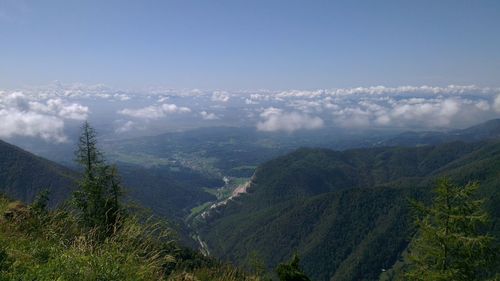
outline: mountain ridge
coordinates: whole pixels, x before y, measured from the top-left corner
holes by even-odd
[[[471,180],[479,180],[483,183],[482,192],[494,200],[489,205],[496,222],[500,217],[499,209],[495,207],[500,202],[497,187],[500,182],[500,176],[494,167],[500,167],[500,140],[488,140],[480,142],[455,142],[418,147],[381,147],[336,151],[325,149],[299,149],[289,154],[269,161],[257,168],[255,179],[247,193],[237,197],[200,224],[200,231],[211,252],[217,256],[243,265],[247,262],[249,249],[259,252],[269,268],[286,259],[296,250],[301,254],[306,272],[316,280],[376,280],[382,269],[390,268],[408,244],[412,232],[410,213],[407,198],[419,198],[425,200],[430,198],[430,189],[436,179],[442,176],[449,176],[459,183],[466,183]]]

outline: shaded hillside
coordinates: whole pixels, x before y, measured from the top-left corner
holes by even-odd
[[[216,201],[215,196],[204,191],[201,187],[218,187],[224,184],[222,180],[207,178],[188,169],[172,172],[166,167],[159,166],[147,168],[135,165],[120,163],[118,166],[120,170],[121,177],[126,188],[128,197],[135,201],[139,202],[143,206],[151,209],[157,214],[169,218],[173,218],[180,219],[189,214],[191,208],[209,201]]]
[[[2,141],[0,141],[0,191],[10,197],[27,202],[31,202],[38,193],[45,189],[49,189],[52,204],[57,203],[68,197],[75,186],[76,173],[69,169],[53,162],[34,155],[15,146]]]
[[[429,191],[438,176],[449,175],[459,183],[475,180],[481,181],[483,194],[490,198],[489,207],[497,222],[500,217],[498,188],[500,181],[500,141],[477,143],[452,142],[440,145],[411,148],[399,147],[359,149],[340,152],[323,149],[300,149],[290,154],[265,163],[258,168],[248,194],[243,195],[226,206],[212,212],[200,225],[202,235],[214,255],[243,264],[247,262],[250,251],[258,252],[269,267],[287,259],[295,250],[302,254],[305,271],[315,280],[377,280],[382,270],[390,268],[405,248],[412,234],[410,214],[407,198],[429,199]]]
[[[173,172],[167,167],[160,166],[147,168],[141,166],[119,163],[120,174],[122,181],[126,188],[125,193],[126,197],[134,202],[173,222],[177,227],[184,241],[190,243],[188,231],[182,224],[183,217],[189,214],[191,208],[208,201],[216,200],[214,196],[204,191],[201,187],[217,187],[223,184],[222,180],[205,177],[188,169],[181,169]],[[4,193],[11,198],[30,203],[40,191],[46,189],[50,191],[50,204],[54,206],[69,198],[76,185],[78,173],[68,168],[23,150],[13,145],[0,141],[0,193]]]

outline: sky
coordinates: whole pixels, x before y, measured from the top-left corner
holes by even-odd
[[[223,126],[251,127],[258,131],[291,133],[302,130],[373,128],[405,130],[432,130],[467,127],[500,116],[500,0],[417,0],[284,1],[272,0],[137,1],[17,0],[0,0],[0,139],[30,138],[55,143],[68,142],[83,120],[88,120],[109,138],[124,138],[200,127]]]
[[[178,1],[99,1],[54,0],[40,1],[18,0],[0,0],[0,86],[5,89],[19,88],[28,85],[43,85],[55,80],[70,83],[103,84],[120,88],[139,88],[159,86],[181,89],[267,90],[314,89],[372,86],[430,85],[434,86],[461,85],[500,86],[500,1],[477,0],[361,1],[230,0]]]

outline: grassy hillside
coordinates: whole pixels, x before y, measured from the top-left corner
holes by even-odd
[[[223,264],[213,259],[204,257],[199,253],[180,247],[174,239],[172,231],[160,221],[153,221],[132,216],[125,219],[119,228],[115,229],[113,235],[102,241],[96,239],[94,231],[82,229],[73,213],[60,209],[46,213],[16,201],[9,200],[0,194],[0,280],[90,280],[112,281],[133,280],[169,280],[173,281],[190,280],[235,281],[259,281],[258,277],[251,276],[235,267]]]
[[[436,178],[446,175],[451,177],[459,184],[475,179],[481,182],[483,195],[488,196],[490,210],[495,219],[493,231],[499,236],[499,221],[500,141],[476,143],[455,142],[434,146],[411,148],[394,147],[350,150],[342,152],[320,149],[300,149],[290,154],[268,162],[258,168],[248,193],[215,211],[199,224],[202,236],[206,241],[211,252],[217,256],[243,264],[247,262],[250,251],[256,251],[270,268],[288,258],[296,250],[302,255],[305,271],[315,280],[377,280],[381,272],[394,264],[406,247],[413,232],[407,198],[429,199],[429,192]]]

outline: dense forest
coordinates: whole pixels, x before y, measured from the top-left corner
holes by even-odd
[[[171,181],[166,190],[162,183],[176,177],[166,171],[123,164],[110,165],[100,150],[94,130],[86,123],[77,151],[78,173],[2,142],[2,195],[0,202],[0,268],[2,280],[229,280],[469,280],[471,275],[478,276],[478,281],[493,278],[498,270],[498,257],[493,254],[499,246],[500,197],[498,192],[500,159],[500,142],[488,133],[482,140],[444,142],[436,145],[362,148],[342,151],[302,148],[258,166],[246,191],[223,204],[191,219],[189,227],[181,223],[190,207],[215,199],[214,195],[194,187],[210,179],[185,169],[185,176]],[[439,236],[443,217],[432,217],[443,198],[459,198],[463,198],[457,206],[471,206],[448,213],[451,218],[470,217],[478,220],[458,222],[449,235]],[[435,265],[444,263],[425,254],[437,247],[435,241],[441,241],[451,249],[442,260],[448,265],[444,269]],[[193,249],[195,243],[188,238],[193,229],[209,251],[210,258]],[[141,203],[153,209],[155,216],[136,203]],[[124,183],[145,187],[127,190]],[[478,262],[473,269],[465,267],[473,260]],[[197,182],[192,189],[186,188],[188,182]],[[463,245],[462,240],[479,242]],[[444,186],[442,178],[450,179]],[[426,278],[424,272],[434,272]]]
[[[24,202],[31,202],[43,189],[48,189],[51,194],[51,204],[56,204],[67,198],[76,185],[75,181],[78,176],[77,173],[63,166],[34,155],[15,146],[7,143],[0,140],[0,192]]]
[[[435,146],[374,148],[350,150],[340,152],[323,149],[300,149],[290,154],[265,163],[259,167],[246,194],[232,200],[228,205],[212,211],[204,219],[200,219],[199,226],[212,253],[242,265],[246,264],[252,251],[256,251],[270,268],[296,252],[300,253],[306,272],[315,280],[377,280],[380,274],[393,266],[401,257],[408,245],[414,232],[412,214],[409,199],[416,199],[428,202],[432,196],[431,190],[438,178],[445,176],[452,178],[457,184],[465,184],[472,180],[481,182],[479,193],[488,198],[487,207],[491,213],[493,222],[489,230],[495,237],[499,237],[500,201],[499,190],[500,142],[494,140],[474,143],[453,142]]]

